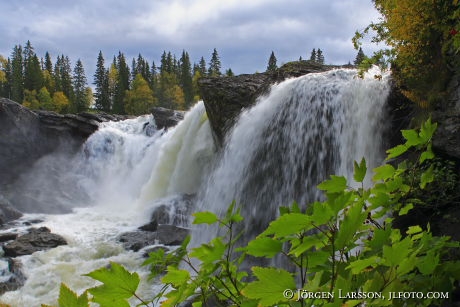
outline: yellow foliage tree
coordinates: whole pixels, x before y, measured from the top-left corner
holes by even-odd
[[[442,98],[444,88],[451,75],[450,67],[452,63],[458,61],[458,50],[456,45],[460,43],[460,38],[458,34],[460,27],[459,17],[460,13],[459,0],[453,0],[447,1],[441,0],[374,0],[374,5],[382,16],[382,21],[378,23],[372,23],[362,33],[357,32],[354,39],[355,47],[358,48],[360,39],[371,30],[376,32],[373,42],[383,42],[392,49],[381,51],[376,55],[375,60],[381,60],[382,55],[389,56],[394,77],[408,98],[422,106],[426,106]]]
[[[61,91],[58,91],[54,93],[52,99],[53,103],[53,107],[54,111],[61,113],[65,113],[68,109],[70,104],[70,102],[66,95]]]
[[[40,103],[37,97],[37,93],[36,90],[24,90],[24,99],[22,104],[27,108],[35,110],[40,109]]]
[[[132,84],[132,89],[127,91],[126,90],[125,103],[125,110],[127,114],[134,115],[140,115],[149,113],[151,108],[155,105],[156,99],[153,94],[153,92],[150,88],[146,80],[142,76],[141,74],[137,74]]]
[[[7,61],[1,54],[0,57],[0,82],[5,82],[7,81],[6,76],[5,70],[7,66]]]

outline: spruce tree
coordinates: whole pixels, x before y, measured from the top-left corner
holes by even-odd
[[[192,73],[191,64],[190,60],[189,55],[184,49],[179,62],[180,64],[180,85],[184,93],[185,107],[188,108],[193,102],[194,95],[193,91],[192,78]]]
[[[268,72],[272,72],[276,71],[277,67],[277,60],[275,56],[273,51],[272,51],[268,61],[268,63],[266,71]]]
[[[323,52],[318,48],[316,56],[316,62],[322,65],[323,65],[325,60],[324,57]]]
[[[198,65],[199,65],[199,70],[201,77],[205,77],[207,74],[206,62],[204,58],[205,57],[201,57],[201,58]]]
[[[315,49],[314,47],[311,53],[310,60],[311,61],[316,62],[317,60],[317,54]]]
[[[106,68],[105,69],[104,58],[101,50],[99,53],[97,60],[96,69],[94,76],[95,94],[94,92],[95,101],[95,105],[96,109],[101,110],[106,112],[110,112],[109,86],[108,77],[108,72]]]
[[[38,93],[44,85],[44,81],[43,74],[40,64],[40,62],[36,54],[32,54],[25,63],[24,76],[24,88],[31,91],[34,90]]]
[[[219,56],[217,51],[216,48],[214,48],[211,59],[209,64],[208,75],[212,77],[220,76],[222,75],[221,70],[221,64]]]
[[[86,92],[87,85],[87,81],[83,65],[80,59],[78,59],[74,69],[73,80],[74,98],[73,109],[78,113],[86,110],[89,106],[88,104],[90,97],[87,97],[87,90]]]
[[[11,70],[9,83],[10,85],[10,98],[14,101],[19,102],[17,103],[22,103],[24,96],[24,89],[23,66],[23,54],[21,45],[17,45],[13,48],[13,52],[11,58]]]
[[[129,90],[130,76],[130,70],[126,62],[125,56],[120,51],[116,60],[116,66],[118,73],[118,77],[115,88],[113,108],[113,112],[117,114],[125,114],[124,102],[125,100],[126,91]]]
[[[361,47],[360,47],[358,51],[357,55],[354,62],[355,65],[360,65],[362,62],[366,57]]]

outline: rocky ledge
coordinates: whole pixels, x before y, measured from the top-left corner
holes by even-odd
[[[12,241],[3,245],[5,256],[10,257],[14,257],[26,255],[29,255],[35,252],[48,249],[67,244],[66,240],[62,236],[55,234],[51,233],[49,229],[45,227],[41,227],[39,228],[30,228],[26,234],[20,235],[18,236]]]
[[[199,80],[198,84],[215,139],[221,145],[227,131],[231,128],[242,109],[252,106],[260,95],[268,91],[271,85],[282,81],[291,77],[298,77],[307,74],[321,72],[344,66],[339,66],[321,65],[317,63],[309,61],[299,61],[285,64],[274,72],[268,73],[245,74],[229,77],[221,77],[203,78]]]

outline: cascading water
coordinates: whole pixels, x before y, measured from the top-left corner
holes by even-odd
[[[23,218],[44,220],[35,227],[46,226],[67,239],[68,245],[20,257],[27,279],[23,288],[3,294],[0,301],[14,306],[38,306],[42,303],[55,304],[60,283],[64,282],[77,292],[94,285],[94,280],[81,275],[114,261],[123,264],[129,270],[135,270],[144,278],[143,287],[139,291],[140,297],[150,297],[159,286],[145,282],[146,270],[140,267],[142,254],[124,250],[116,238],[120,233],[133,230],[148,221],[155,207],[169,206],[171,211],[183,212],[177,196],[195,194],[196,211],[206,210],[222,213],[233,200],[242,205],[246,228],[246,240],[262,230],[277,215],[278,207],[288,205],[294,200],[304,204],[321,197],[316,188],[317,184],[331,174],[342,174],[350,177],[352,161],[365,157],[371,167],[381,160],[382,136],[385,129],[385,102],[389,88],[386,76],[381,81],[368,76],[364,80],[356,77],[356,71],[341,69],[288,80],[273,87],[268,95],[260,98],[254,107],[242,113],[219,155],[214,155],[215,150],[203,103],[198,103],[173,130],[159,131],[150,127],[150,116],[117,123],[107,123],[89,138],[81,152],[69,162],[68,158],[59,160],[62,165],[56,166],[56,157],[46,157],[37,163],[37,168],[19,182],[33,186],[31,198],[34,191],[40,191],[44,201],[56,201],[72,212],[60,215],[40,214],[28,214]],[[192,234],[195,244],[207,241],[217,233],[197,227]],[[77,193],[58,193],[59,197],[47,198],[50,176],[55,176],[53,188]],[[186,224],[184,218],[170,217],[174,223]]]
[[[311,74],[275,85],[267,96],[259,98],[256,106],[242,114],[228,137],[224,151],[217,166],[200,193],[197,211],[210,211],[223,214],[233,200],[242,206],[242,214],[245,219],[244,238],[247,240],[264,230],[270,221],[277,216],[279,207],[290,205],[294,200],[303,205],[322,198],[315,186],[332,174],[341,174],[351,178],[352,162],[365,157],[370,168],[382,159],[382,136],[385,129],[385,103],[389,90],[389,86],[385,76],[381,81],[373,77],[376,71],[371,72],[363,79],[358,78],[355,70],[338,69],[323,73]],[[203,227],[196,230],[192,237],[194,244],[208,241],[216,232]]]
[[[111,261],[120,263],[130,270],[138,272],[143,280],[139,293],[142,297],[151,297],[159,285],[153,285],[147,281],[148,269],[141,267],[143,252],[126,251],[117,238],[121,233],[134,230],[148,221],[159,197],[170,196],[160,203],[172,206],[177,204],[173,194],[196,193],[201,179],[202,173],[206,168],[205,162],[213,158],[214,148],[209,125],[202,102],[196,105],[176,128],[168,131],[155,129],[151,115],[121,122],[113,122],[105,123],[87,140],[82,149],[75,157],[56,160],[55,156],[46,157],[37,163],[37,168],[24,177],[20,182],[29,182],[44,191],[42,198],[46,201],[46,190],[39,185],[39,181],[46,182],[47,177],[51,176],[47,169],[59,169],[59,172],[53,171],[53,176],[59,176],[52,181],[58,184],[53,188],[65,191],[70,188],[66,184],[77,187],[81,197],[51,197],[55,201],[59,199],[70,213],[57,215],[51,214],[26,214],[14,228],[5,231],[24,230],[30,226],[21,225],[21,221],[34,220],[44,220],[34,227],[46,226],[54,233],[61,234],[69,244],[46,251],[42,251],[19,258],[27,279],[23,287],[15,291],[7,292],[0,297],[0,302],[16,307],[29,306],[39,306],[45,304],[55,305],[59,292],[60,283],[64,282],[71,288],[79,293],[84,289],[95,285],[95,281],[82,275],[107,265]],[[138,305],[138,301],[132,299],[132,306]],[[178,172],[178,167],[184,170],[183,176]],[[0,261],[0,270],[5,267],[4,262]],[[156,184],[166,178],[162,186]],[[146,182],[153,182],[154,186],[145,185]]]

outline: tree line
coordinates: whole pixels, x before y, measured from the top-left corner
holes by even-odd
[[[0,96],[9,98],[32,109],[48,110],[63,113],[76,113],[88,110],[90,108],[110,113],[138,115],[148,113],[152,107],[157,106],[186,110],[194,103],[199,100],[197,82],[199,78],[207,76],[222,76],[220,56],[215,48],[207,65],[203,56],[198,63],[192,64],[188,53],[184,50],[179,58],[170,52],[163,51],[159,67],[154,62],[150,64],[140,53],[137,58],[133,58],[130,67],[125,55],[121,52],[114,56],[111,64],[107,66],[103,53],[99,52],[93,81],[94,93],[88,82],[82,62],[79,58],[73,68],[68,56],[59,55],[53,64],[50,54],[46,52],[44,58],[39,58],[28,40],[24,48],[20,44],[14,47],[11,56],[6,58],[0,55]],[[224,75],[233,75],[232,69],[227,69]]]

